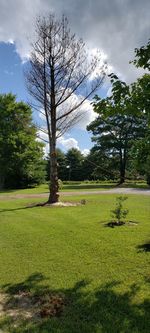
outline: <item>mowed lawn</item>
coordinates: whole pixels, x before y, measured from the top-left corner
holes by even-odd
[[[29,204],[40,201],[38,199],[0,200],[0,277],[1,293],[13,294],[20,291],[22,287],[27,291],[34,293],[42,293],[45,289],[55,295],[63,295],[65,301],[60,316],[45,317],[41,320],[18,320],[14,326],[14,319],[1,317],[1,332],[22,333],[52,333],[148,333],[150,326],[150,227],[150,196],[129,195],[125,205],[129,210],[128,219],[138,224],[111,228],[104,226],[110,219],[110,211],[115,205],[116,196],[111,194],[99,195],[82,196],[65,198],[65,200],[76,201],[86,198],[86,205],[74,207],[53,208],[43,207],[26,208]]]

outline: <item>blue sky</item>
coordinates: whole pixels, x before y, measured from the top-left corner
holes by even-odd
[[[12,93],[17,95],[18,100],[22,100],[27,101],[27,92],[25,88],[23,72],[23,68],[20,57],[17,53],[14,44],[7,43],[1,42],[0,45],[0,93],[5,93],[12,92]]]
[[[23,72],[24,62],[27,58],[31,50],[30,43],[34,34],[34,21],[37,16],[54,12],[59,19],[63,13],[68,17],[70,26],[72,31],[77,37],[81,37],[85,41],[87,48],[92,49],[98,48],[103,55],[107,58],[107,61],[113,72],[120,76],[124,80],[129,83],[134,81],[143,73],[128,62],[134,59],[134,49],[146,44],[150,36],[150,21],[149,17],[150,9],[150,0],[86,0],[33,0],[0,0],[0,93],[6,93],[11,92],[17,95],[17,99],[27,102],[29,99],[25,85]],[[88,123],[92,120],[93,114],[91,110],[87,110],[87,115],[83,122],[74,127],[74,129],[62,137],[60,145],[63,150],[73,147],[79,148],[83,152],[92,146],[89,133],[85,130]],[[106,96],[109,87],[108,82],[102,88],[100,92],[102,97]],[[91,108],[88,104],[86,108]],[[13,44],[9,43],[13,41]]]

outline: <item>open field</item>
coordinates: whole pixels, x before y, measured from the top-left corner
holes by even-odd
[[[150,293],[149,288],[150,278],[149,274],[150,254],[150,237],[149,233],[150,213],[150,197],[143,195],[129,195],[125,205],[130,211],[128,219],[138,223],[135,225],[109,228],[104,225],[110,220],[110,211],[115,205],[115,195],[111,194],[95,195],[86,195],[86,206],[56,208],[40,207],[26,208],[29,204],[38,202],[38,199],[22,199],[0,202],[0,273],[1,295],[5,294],[12,299],[18,293],[42,294],[63,295],[65,305],[60,316],[49,316],[41,320],[33,317],[25,320],[20,316],[2,317],[0,327],[2,332],[21,333],[27,332],[32,333],[110,333],[149,333],[149,299]],[[69,201],[81,201],[82,196],[69,197]],[[13,310],[19,306],[12,302]]]

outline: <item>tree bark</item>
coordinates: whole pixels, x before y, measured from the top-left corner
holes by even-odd
[[[51,129],[50,148],[50,193],[48,202],[51,203],[55,203],[59,201],[59,196],[58,189],[59,191],[58,180],[57,159],[56,148],[56,114],[55,95],[55,87],[54,68],[54,61],[52,56],[51,55],[49,62],[51,70]]]
[[[120,178],[119,185],[124,183],[125,181],[125,174],[126,160],[126,154],[125,150],[123,153],[121,148],[120,150]]]
[[[125,181],[125,168],[124,163],[123,163],[120,168],[120,180],[119,184],[123,184]]]
[[[57,163],[57,161],[56,148],[54,144],[52,148],[51,146],[50,163],[50,191],[48,203],[54,203],[58,202],[59,198],[59,196],[58,189],[59,191],[58,180]]]
[[[5,181],[4,175],[2,173],[0,176],[0,190],[3,190]]]

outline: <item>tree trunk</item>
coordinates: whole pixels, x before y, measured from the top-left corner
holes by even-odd
[[[50,148],[50,193],[48,202],[51,203],[57,203],[59,199],[59,195],[58,190],[59,190],[58,181],[57,159],[56,148],[56,114],[55,95],[55,87],[54,68],[54,63],[53,56],[50,62],[51,72],[51,129]]]
[[[0,174],[0,190],[3,190],[5,181],[5,179],[3,175],[4,174]]]
[[[49,187],[50,191],[48,203],[54,203],[58,202],[59,198],[59,194],[58,192],[59,188],[58,183],[58,171],[57,162],[56,143],[56,111],[54,107],[52,114],[53,116],[51,119],[51,126],[52,132],[51,130],[52,135],[50,139],[50,146],[49,144],[50,150],[50,182]]]
[[[125,181],[125,170],[124,163],[123,163],[120,168],[120,180],[119,184],[123,184]]]
[[[124,183],[125,181],[125,172],[126,160],[126,156],[125,152],[126,151],[122,152],[122,149],[120,149],[120,178],[119,185]]]
[[[58,180],[57,163],[56,148],[53,147],[53,150],[51,147],[50,162],[50,184],[49,189],[50,187],[50,193],[48,203],[54,203],[58,202],[59,198],[59,196],[58,189],[59,191]]]

